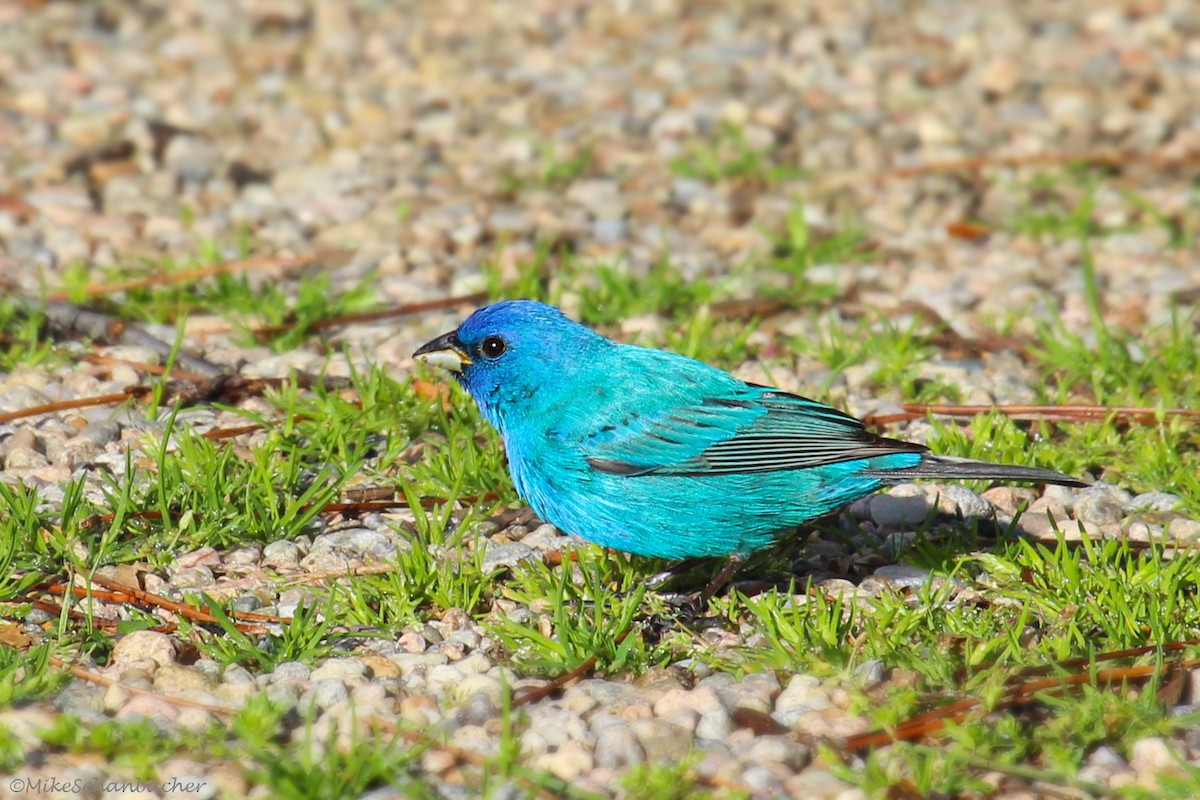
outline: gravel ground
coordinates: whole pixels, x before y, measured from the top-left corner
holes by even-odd
[[[1155,154],[1126,169],[1140,196],[1170,219],[1194,212],[1194,161],[1200,157],[1200,6],[1190,0],[822,3],[362,2],[284,0],[60,3],[32,1],[0,4],[0,286],[34,296],[80,262],[101,268],[164,256],[187,259],[217,241],[230,259],[244,230],[256,256],[314,254],[339,287],[353,286],[369,269],[385,302],[406,303],[480,289],[480,260],[494,257],[511,269],[549,238],[595,260],[619,258],[634,272],[648,269],[666,248],[689,275],[715,275],[765,248],[801,195],[806,219],[819,232],[850,218],[867,226],[880,257],[836,276],[857,303],[897,312],[917,301],[963,329],[1049,292],[1069,326],[1087,332],[1077,246],[997,231],[981,239],[953,234],[963,219],[1008,219],[1024,207],[1029,168],[899,174],[904,168],[982,156],[1017,159],[1044,153]],[[861,798],[789,736],[756,736],[732,722],[735,707],[756,708],[793,730],[823,735],[860,732],[866,723],[846,710],[845,694],[806,675],[733,677],[667,670],[632,683],[589,678],[528,709],[531,724],[521,740],[532,764],[596,792],[629,765],[703,750],[698,771],[774,797]],[[105,674],[131,685],[233,707],[260,690],[297,707],[316,701],[319,730],[329,731],[356,703],[423,726],[439,721],[463,749],[492,753],[502,677],[525,686],[492,658],[495,644],[463,613],[311,668],[289,662],[264,675],[203,660],[181,665],[171,636],[145,631],[121,637]],[[1137,495],[1103,484],[1082,492],[993,489],[981,497],[961,487],[903,486],[855,504],[848,512],[887,533],[921,522],[931,507],[1006,520],[1026,498],[1035,500],[1023,522],[1032,534],[1049,535],[1048,509],[1070,537],[1082,522],[1106,535],[1200,541],[1200,522],[1176,515],[1163,522],[1170,495]],[[266,572],[302,575],[379,560],[399,545],[388,517],[375,515],[360,527],[240,550],[180,554],[173,569],[146,578],[149,591],[204,590],[220,598],[278,585]],[[123,468],[124,451],[157,422],[96,409],[0,426],[4,478],[42,486],[49,498],[80,462]],[[1112,323],[1131,327],[1164,322],[1169,298],[1194,303],[1200,294],[1196,253],[1168,248],[1169,229],[1151,227],[1096,239],[1093,254]],[[76,683],[51,706],[4,712],[0,724],[20,734],[69,711],[88,719],[145,717],[200,730],[212,716],[146,695]],[[702,181],[673,173],[670,163],[728,122],[802,172],[773,181]],[[84,366],[0,373],[0,411],[115,391],[141,381],[131,369]],[[212,359],[260,376],[319,369],[325,356],[304,349],[282,356],[237,346],[214,320],[192,320],[188,341]],[[456,323],[458,310],[346,331],[343,337],[403,375],[415,346]],[[971,401],[1022,401],[1031,395],[1019,365],[1001,360],[971,372],[946,364]],[[1146,739],[1129,762],[1103,748],[1087,767],[1089,780],[1130,783],[1173,762],[1163,740]],[[240,775],[180,759],[163,774],[199,777],[222,791],[245,792]],[[1095,202],[1104,225],[1120,229],[1134,212],[1119,194],[1100,191]],[[585,149],[593,154],[580,175],[547,177],[547,163]],[[23,767],[24,777],[104,774],[105,765]],[[889,564],[856,590],[929,577]],[[539,528],[504,533],[530,552],[546,549],[555,538]],[[848,403],[859,413],[871,407],[848,372]],[[258,611],[286,614],[296,601],[286,591]],[[803,332],[810,321],[784,315],[769,324]],[[153,362],[148,353],[109,347],[108,355]],[[199,431],[229,420],[192,418]]]

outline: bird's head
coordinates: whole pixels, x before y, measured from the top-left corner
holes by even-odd
[[[451,371],[472,396],[487,419],[503,432],[508,413],[537,414],[540,400],[561,392],[565,380],[590,364],[597,350],[612,345],[607,339],[568,318],[555,307],[530,300],[502,301],[477,310],[456,329],[425,344],[413,354],[417,359]]]

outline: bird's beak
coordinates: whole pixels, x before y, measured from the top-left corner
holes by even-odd
[[[414,358],[432,366],[439,367],[454,372],[462,372],[463,368],[472,363],[457,335],[457,331],[452,331],[429,341],[414,352]]]

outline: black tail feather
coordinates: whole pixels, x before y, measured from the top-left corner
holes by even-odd
[[[1047,483],[1073,487],[1087,487],[1089,483],[1048,469],[990,463],[981,461],[946,456],[926,455],[918,465],[907,468],[887,470],[866,470],[864,474],[877,476],[892,484],[916,478],[949,479],[961,480],[974,479]]]

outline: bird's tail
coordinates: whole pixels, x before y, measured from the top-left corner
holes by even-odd
[[[1085,487],[1090,483],[1050,470],[1041,468],[996,464],[970,459],[936,455],[925,455],[919,464],[908,468],[877,470],[864,470],[863,474],[873,475],[891,483],[902,482],[914,478],[952,479],[959,480],[973,479],[1034,482],[1055,484],[1073,487]]]

